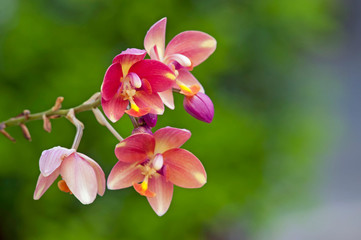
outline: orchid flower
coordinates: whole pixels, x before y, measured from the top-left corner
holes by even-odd
[[[151,206],[158,216],[162,216],[168,209],[170,205],[173,193],[173,184],[185,188],[198,188],[203,186],[206,182],[206,172],[201,162],[193,154],[186,150],[179,148],[182,145],[190,138],[191,134],[189,130],[166,127],[156,131],[153,135],[145,133],[140,133],[132,135],[118,144],[115,149],[115,153],[119,161],[112,169],[107,182],[108,189],[121,189],[133,186],[136,191],[142,195],[146,196]]]
[[[93,160],[84,154],[76,152],[76,150],[63,148],[58,146],[48,150],[43,151],[39,163],[41,172],[39,176],[33,198],[37,200],[42,196],[59,175],[63,178],[57,183],[60,190],[73,194],[83,204],[91,204],[95,199],[97,194],[103,196],[105,189],[105,176],[103,171],[99,165]]]
[[[171,88],[175,78],[174,73],[165,65],[159,61],[151,60],[143,60],[147,51],[136,49],[128,49],[115,57],[111,66],[107,69],[101,89],[102,97],[102,106],[105,113],[112,122],[116,122],[123,116],[124,112],[135,117],[139,117],[148,113],[159,114],[163,114],[164,110],[164,106],[162,101],[157,92],[165,91]],[[131,109],[126,110],[129,104]]]
[[[216,49],[216,40],[206,33],[197,31],[186,31],[179,34],[173,38],[165,49],[165,39],[166,23],[167,19],[163,18],[152,26],[147,33],[144,42],[145,48],[151,58],[162,62],[172,68],[177,77],[173,87],[177,89],[184,89],[197,88],[199,92],[204,93],[204,90],[202,86],[198,81],[189,71],[207,59]],[[172,91],[172,89],[170,89],[159,93],[165,105],[174,110],[174,101]],[[204,106],[200,105],[201,108],[213,108],[213,104]]]

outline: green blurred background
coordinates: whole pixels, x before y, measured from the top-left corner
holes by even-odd
[[[52,134],[42,131],[42,121],[28,123],[33,139],[30,143],[23,139],[19,127],[7,129],[18,141],[14,144],[1,136],[0,141],[0,239],[238,239],[256,239],[281,213],[315,204],[311,189],[322,172],[325,149],[332,147],[343,130],[335,127],[338,117],[331,108],[338,101],[332,96],[342,87],[322,63],[342,38],[341,23],[344,5],[340,2],[325,0],[304,0],[300,1],[280,0],[192,0],[178,1],[24,0],[0,0],[0,121],[17,115],[25,109],[35,113],[50,108],[58,96],[64,96],[64,108],[75,106],[89,98],[94,92],[99,91],[105,71],[114,56],[127,48],[143,48],[143,39],[150,26],[163,17],[168,17],[167,42],[180,31],[193,30],[204,31],[217,39],[217,50],[209,59],[194,69],[193,73],[205,88],[215,105],[215,117],[211,124],[202,123],[189,116],[182,107],[182,96],[176,96],[176,110],[168,110],[159,119],[157,127],[172,126],[192,130],[192,138],[183,146],[202,160],[208,175],[208,183],[202,189],[183,189],[175,187],[173,200],[169,210],[163,217],[158,217],[152,210],[147,201],[131,188],[120,191],[108,191],[89,206],[84,206],[74,197],[59,191],[55,184],[36,202],[32,198],[39,172],[38,161],[42,151],[57,146],[71,147],[75,131],[74,126],[64,119],[54,120]],[[98,124],[89,111],[77,116],[85,125],[84,138],[78,149],[97,161],[107,175],[117,160],[113,153],[117,141],[106,129]],[[132,132],[132,124],[126,116],[113,126],[125,137]]]

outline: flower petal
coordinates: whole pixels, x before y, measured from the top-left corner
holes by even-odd
[[[185,129],[181,129],[170,127],[166,127],[156,131],[154,134],[155,141],[156,143],[155,145],[155,149],[154,154],[161,153],[173,148],[178,148],[184,144],[191,136],[191,132],[189,130]]]
[[[76,153],[75,153],[65,158],[60,170],[60,174],[70,190],[79,201],[83,204],[88,204],[92,203],[95,199],[97,194],[98,187],[96,175],[94,170],[90,164]]]
[[[188,97],[186,95],[183,102],[183,105],[186,111],[192,116],[197,119],[207,123],[211,123],[213,119],[214,115],[214,107],[212,102],[209,97],[205,94],[200,92],[199,91],[196,95]]]
[[[172,199],[173,193],[173,185],[171,182],[167,182],[164,176],[157,174],[152,176],[149,180],[149,189],[150,191],[156,193],[155,197],[147,197],[149,203],[158,216],[160,216],[164,215],[167,211],[170,205]]]
[[[164,110],[164,105],[162,100],[158,94],[156,93],[148,94],[147,92],[143,91],[137,91],[135,96],[134,97],[134,101],[139,107],[140,108],[145,108],[149,107],[150,109],[150,113],[155,114],[159,114],[157,115],[163,114]]]
[[[140,108],[137,110],[136,110],[133,108],[129,109],[125,111],[128,115],[135,117],[140,117],[145,115],[149,113],[150,112],[150,108],[148,107],[143,107],[145,108]]]
[[[96,176],[97,182],[98,191],[97,191],[100,196],[103,196],[105,191],[105,175],[102,169],[99,165],[99,164],[89,157],[84,154],[80,153],[77,153],[78,155],[90,164],[94,171]]]
[[[144,46],[146,50],[152,59],[159,60],[163,59],[164,55],[165,45],[165,35],[167,18],[162,18],[162,19],[155,23],[148,31],[145,37],[144,42]]]
[[[165,105],[169,108],[173,110],[175,108],[174,103],[173,93],[172,89],[168,89],[168,90],[162,92],[158,92],[158,94],[162,100]]]
[[[111,171],[108,178],[107,183],[107,187],[112,190],[125,188],[129,187],[133,185],[133,183],[137,183],[143,180],[144,179],[144,175],[142,175],[141,168],[139,164],[137,163],[127,163],[119,161],[118,161]]]
[[[206,182],[207,178],[205,170],[202,164],[197,157],[187,150],[177,148],[173,149],[167,151],[163,153],[164,163],[167,167],[166,172],[167,179],[174,184],[180,187],[187,188],[198,188],[203,186]]]
[[[177,81],[179,81],[183,83],[184,84],[189,87],[194,85],[198,85],[200,88],[200,90],[199,91],[203,93],[205,92],[204,89],[200,83],[188,70],[183,68],[184,69],[179,69],[178,72]],[[178,85],[177,88],[179,89]]]
[[[123,115],[128,105],[128,101],[123,100],[121,96],[117,96],[117,95],[108,101],[102,98],[102,107],[105,114],[112,122],[115,122],[119,120]]]
[[[146,54],[146,52],[147,51],[134,48],[128,48],[127,50],[123,51],[113,59],[113,63],[120,63],[120,64],[122,68],[123,75],[125,76],[128,74],[129,70],[130,67],[135,63],[139,61],[143,60]]]
[[[37,183],[35,191],[33,196],[34,200],[38,200],[46,191],[56,179],[59,175],[60,170],[58,169],[54,171],[50,175],[46,177],[44,176],[40,173]]]
[[[106,99],[104,100],[109,100],[114,97],[114,96],[117,92],[121,84],[121,78],[123,77],[122,68],[120,64],[118,63],[113,63],[107,70],[105,74],[101,89],[102,98]]]
[[[159,92],[164,91],[172,87],[175,79],[176,78],[174,74],[169,67],[159,61],[146,59],[138,62],[133,65],[129,70],[129,72],[133,72],[137,74],[141,79],[145,78],[150,84],[153,92]]]
[[[144,161],[149,157],[147,156],[153,154],[155,144],[155,140],[153,136],[149,134],[145,133],[138,133],[140,134],[135,134],[125,139],[118,144],[115,149],[115,154],[119,161],[128,163],[132,163]]]
[[[58,146],[47,150],[43,151],[41,156],[40,159],[39,163],[41,174],[45,177],[49,176],[51,174],[60,166],[64,158],[76,151],[73,149],[68,149]]]
[[[169,43],[166,48],[165,55],[166,57],[175,54],[181,54],[187,57],[192,61],[193,67],[198,65],[208,58],[211,54],[215,51],[217,42],[214,38],[207,34],[203,32],[197,31],[186,31],[179,34],[172,39]]]

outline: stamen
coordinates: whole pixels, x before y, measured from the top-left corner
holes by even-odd
[[[172,55],[165,57],[167,58],[163,61],[166,62],[170,62],[174,61],[181,65],[183,67],[191,67],[192,65],[192,64],[191,60],[187,57],[181,54],[172,54]]]
[[[132,86],[132,87],[136,88],[140,88],[142,86],[142,82],[138,75],[135,73],[129,73],[127,76],[127,77],[129,80]]]
[[[160,170],[163,166],[164,161],[163,158],[162,154],[156,154],[153,160],[153,167],[156,171]]]

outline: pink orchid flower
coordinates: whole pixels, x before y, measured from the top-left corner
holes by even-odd
[[[136,49],[128,49],[115,57],[111,66],[107,69],[101,89],[102,97],[102,106],[105,113],[112,122],[116,122],[123,116],[124,112],[135,117],[139,117],[148,113],[161,114],[164,112],[164,106],[162,101],[157,92],[164,91],[172,87],[175,77],[174,73],[165,65],[159,61],[151,60],[143,60],[147,51]],[[129,104],[131,109],[126,110]]]
[[[177,76],[176,82],[175,80],[173,87],[179,89],[194,87],[198,87],[200,92],[204,93],[204,90],[202,86],[198,81],[188,70],[191,70],[205,60],[215,51],[217,43],[215,39],[206,33],[198,31],[186,31],[179,34],[173,38],[165,49],[165,39],[166,23],[167,19],[163,18],[152,26],[147,33],[144,42],[145,48],[151,58],[162,62],[171,67]],[[170,89],[159,93],[165,105],[174,110],[174,101],[172,91],[172,89]],[[211,106],[205,106],[209,108]]]
[[[90,204],[95,200],[97,193],[101,196],[103,196],[105,189],[105,177],[104,173],[98,164],[93,160],[84,154],[76,152],[74,149],[67,149],[59,146],[48,150],[43,151],[39,163],[41,172],[39,176],[33,198],[37,200],[42,196],[59,175],[63,178],[57,183],[60,190],[71,193],[83,204]]]
[[[151,206],[158,216],[162,216],[168,209],[170,205],[173,193],[173,184],[185,188],[197,188],[201,187],[205,184],[207,179],[205,170],[198,158],[188,151],[178,147],[182,145],[190,138],[191,134],[189,130],[167,127],[158,130],[153,135],[145,133],[141,133],[135,134],[127,138],[118,144],[115,149],[115,153],[119,161],[112,169],[107,182],[108,189],[121,189],[133,186],[137,192],[142,195],[146,196]]]

